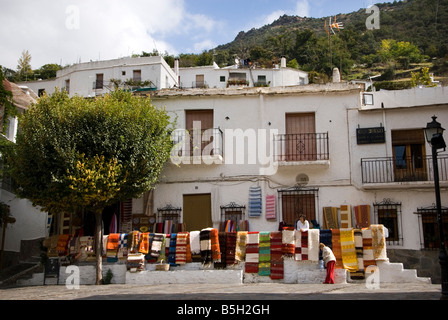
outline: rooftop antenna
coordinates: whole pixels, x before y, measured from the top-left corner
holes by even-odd
[[[344,28],[342,23],[338,22],[337,21],[337,16],[334,17],[334,21],[332,21],[332,17],[330,15],[328,22],[328,24],[326,19],[324,28],[328,36],[329,40],[329,45],[330,57],[329,55],[330,61],[330,68],[333,69],[332,54],[332,47],[331,36],[336,34],[336,29],[339,33]]]

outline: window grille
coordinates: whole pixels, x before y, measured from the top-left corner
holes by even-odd
[[[381,202],[375,203],[373,204],[374,208],[375,220],[378,224],[382,224],[386,229],[387,227],[389,235],[386,240],[387,244],[392,245],[403,245],[402,228],[402,212],[401,208],[402,206],[401,202],[394,202],[389,199],[385,199]]]
[[[296,222],[303,213],[309,222],[315,226],[319,225],[318,220],[317,210],[319,206],[318,203],[318,193],[319,189],[315,188],[306,188],[295,187],[291,188],[283,189],[278,190],[279,204],[283,222],[285,226],[295,226]]]
[[[416,213],[419,217],[419,232],[420,236],[421,248],[424,249],[431,250],[440,249],[440,240],[439,227],[437,219],[437,208],[434,204],[434,206],[422,208],[418,208]],[[442,218],[445,238],[445,242],[448,246],[448,207],[442,207]]]

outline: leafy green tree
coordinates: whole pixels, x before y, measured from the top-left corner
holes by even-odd
[[[398,41],[391,39],[382,40],[381,48],[378,52],[379,55],[384,62],[393,61],[400,63],[405,69],[409,67],[409,63],[418,63],[423,61],[427,57],[422,54],[419,48],[411,43],[410,42]]]
[[[20,80],[24,81],[32,79],[33,73],[33,71],[31,67],[31,55],[28,50],[24,50],[21,56],[18,61],[17,70],[18,75]]]
[[[8,123],[9,116],[17,115],[17,111],[14,105],[12,92],[7,90],[4,85],[5,75],[4,77],[2,65],[0,67],[0,118],[1,120],[0,125],[0,129],[3,134],[6,132]]]
[[[45,80],[46,79],[56,78],[57,71],[62,69],[62,66],[61,66],[57,64],[45,64],[40,68],[36,70],[33,71],[35,77],[38,78]]]
[[[70,99],[66,92],[57,91],[51,96],[44,96],[20,118],[21,130],[17,137],[17,142],[8,158],[10,174],[17,183],[17,195],[30,200],[35,205],[50,213],[70,212],[81,208],[90,213],[94,214],[96,223],[97,284],[101,284],[101,232],[102,212],[104,208],[125,199],[137,197],[154,187],[165,163],[169,159],[171,144],[169,133],[171,129],[170,119],[166,111],[153,106],[148,98],[134,96],[129,92],[119,91],[94,99],[86,99],[77,96]]]

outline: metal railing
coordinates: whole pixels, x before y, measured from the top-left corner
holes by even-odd
[[[190,132],[186,130],[179,129],[174,131],[172,135],[174,145],[176,149],[176,155],[180,157],[184,156],[223,156],[223,133],[221,129],[217,128],[213,128],[211,129],[207,129],[195,130]]]
[[[366,184],[381,183],[385,183],[421,181],[434,181],[433,168],[433,160],[431,156],[424,157],[407,157],[398,159],[390,157],[374,158],[367,158],[361,159],[362,183]],[[441,181],[448,181],[448,155],[442,155],[438,157],[439,175]]]
[[[329,160],[329,138],[328,133],[304,133],[302,134],[283,134],[274,136],[274,161],[281,161],[292,162],[301,161],[308,161]]]

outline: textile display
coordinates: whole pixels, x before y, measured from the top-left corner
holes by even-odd
[[[109,234],[107,241],[106,254],[107,258],[117,258],[118,252],[118,248],[119,244],[120,234]]]
[[[219,246],[221,253],[221,260],[218,262],[214,262],[214,268],[217,269],[222,269],[226,268],[226,262],[227,264],[226,255],[226,249],[227,237],[227,233],[222,231],[218,233],[219,241]]]
[[[372,242],[373,252],[375,260],[387,260],[386,247],[385,237],[384,232],[384,226],[382,225],[371,225],[372,235]]]
[[[149,237],[149,232],[145,233],[142,233],[141,236],[141,240],[139,244],[139,248],[138,250],[139,252],[144,254],[148,254],[150,250]]]
[[[171,266],[176,266],[176,253],[177,237],[177,233],[173,233],[171,234],[170,235],[170,240],[168,252],[168,262],[170,265]]]
[[[362,229],[354,229],[354,238],[355,248],[358,264],[358,270],[354,272],[351,273],[350,277],[353,279],[364,279],[364,271],[363,250],[363,242]]]
[[[167,235],[163,234],[162,241],[161,245],[160,252],[159,256],[157,258],[157,262],[163,263],[167,261],[166,250],[166,239]]]
[[[80,250],[79,239],[79,237],[72,237],[69,242],[69,246],[68,253],[72,255],[73,255],[77,254]]]
[[[372,234],[372,230],[369,228],[363,228],[362,230],[362,234],[363,240],[362,238],[363,244],[363,257],[364,271],[368,266],[372,265],[376,265],[376,264],[373,252]]]
[[[295,252],[294,257],[296,261],[304,261],[308,260],[308,231],[305,231],[295,230]]]
[[[271,260],[270,237],[270,232],[260,232],[259,235],[259,270],[258,274],[261,276],[269,276],[270,274]]]
[[[368,228],[370,225],[370,206],[368,205],[359,205],[354,207],[356,224],[355,228]]]
[[[128,254],[128,250],[127,243],[128,234],[124,233],[121,233],[119,237],[118,247],[118,251],[117,256],[119,260],[123,260],[127,259]]]
[[[200,231],[191,231],[190,234],[190,242],[191,254],[194,255],[200,254],[201,249],[200,246]]]
[[[271,232],[270,235],[271,260],[271,269],[270,278],[275,280],[276,279],[284,279],[284,267],[282,249],[282,231],[277,231],[275,232]]]
[[[177,237],[175,251],[175,264],[181,265],[182,264],[186,264],[187,262],[187,244],[189,241],[189,233],[185,232],[181,232],[177,234]]]
[[[128,248],[129,252],[133,253],[138,252],[140,240],[140,232],[136,231],[134,231],[128,234]]]
[[[219,242],[219,233],[217,229],[213,228],[210,231],[210,239],[211,247],[212,261],[215,262],[220,262],[221,260],[221,254]]]
[[[248,209],[249,213],[249,217],[257,217],[261,216],[262,212],[262,194],[261,187],[250,187],[249,194],[249,204]]]
[[[247,237],[248,231],[241,231],[237,232],[236,244],[235,253],[235,260],[239,262],[243,262],[245,260],[246,254],[246,247]]]
[[[158,233],[157,232],[154,236],[150,252],[152,257],[157,258],[159,257],[161,253],[163,240],[164,238],[164,234]]]
[[[349,205],[341,205],[340,208],[340,218],[341,222],[340,224],[340,228],[352,228],[352,221],[351,206]]]
[[[235,232],[228,232],[226,236],[225,255],[226,265],[231,265],[235,264],[236,260],[235,261],[236,251],[236,247],[237,233]]]
[[[238,222],[238,226],[236,231],[248,231],[249,229],[248,221],[246,220],[241,220]]]
[[[57,252],[59,256],[63,256],[67,255],[68,249],[69,239],[70,241],[70,235],[66,234],[62,234],[61,236],[60,234],[57,240],[56,252]]]
[[[211,228],[205,228],[200,231],[200,238],[201,258],[203,263],[211,263],[212,261],[212,255],[211,240],[210,236]]]
[[[308,260],[313,261],[319,261],[319,256],[320,248],[319,250],[320,230],[318,229],[309,229],[308,232]]]
[[[58,255],[57,251],[56,250],[59,236],[57,235],[53,236],[52,236],[44,240],[43,245],[43,246],[47,248],[47,256],[50,257],[57,257]]]
[[[259,232],[248,232],[247,234],[246,249],[245,272],[248,273],[258,273],[259,265]]]
[[[349,272],[353,272],[358,271],[358,265],[357,256],[355,248],[354,229],[340,229],[340,239],[342,259],[343,264],[344,268],[348,270]]]
[[[323,228],[326,229],[339,229],[338,216],[337,208],[335,207],[324,207],[323,210],[323,221],[324,219]]]
[[[340,230],[338,229],[331,229],[332,235],[332,251],[336,258],[335,268],[338,269],[343,269],[344,267],[342,261],[342,255],[340,239]]]
[[[275,220],[276,218],[276,208],[275,204],[276,196],[274,195],[266,195],[266,219],[269,220]]]
[[[128,271],[144,271],[145,269],[145,259],[143,254],[137,253],[130,253],[127,258],[126,266]]]
[[[295,231],[293,227],[284,227],[282,231],[282,251],[283,255],[291,257],[293,257],[295,253]]]

